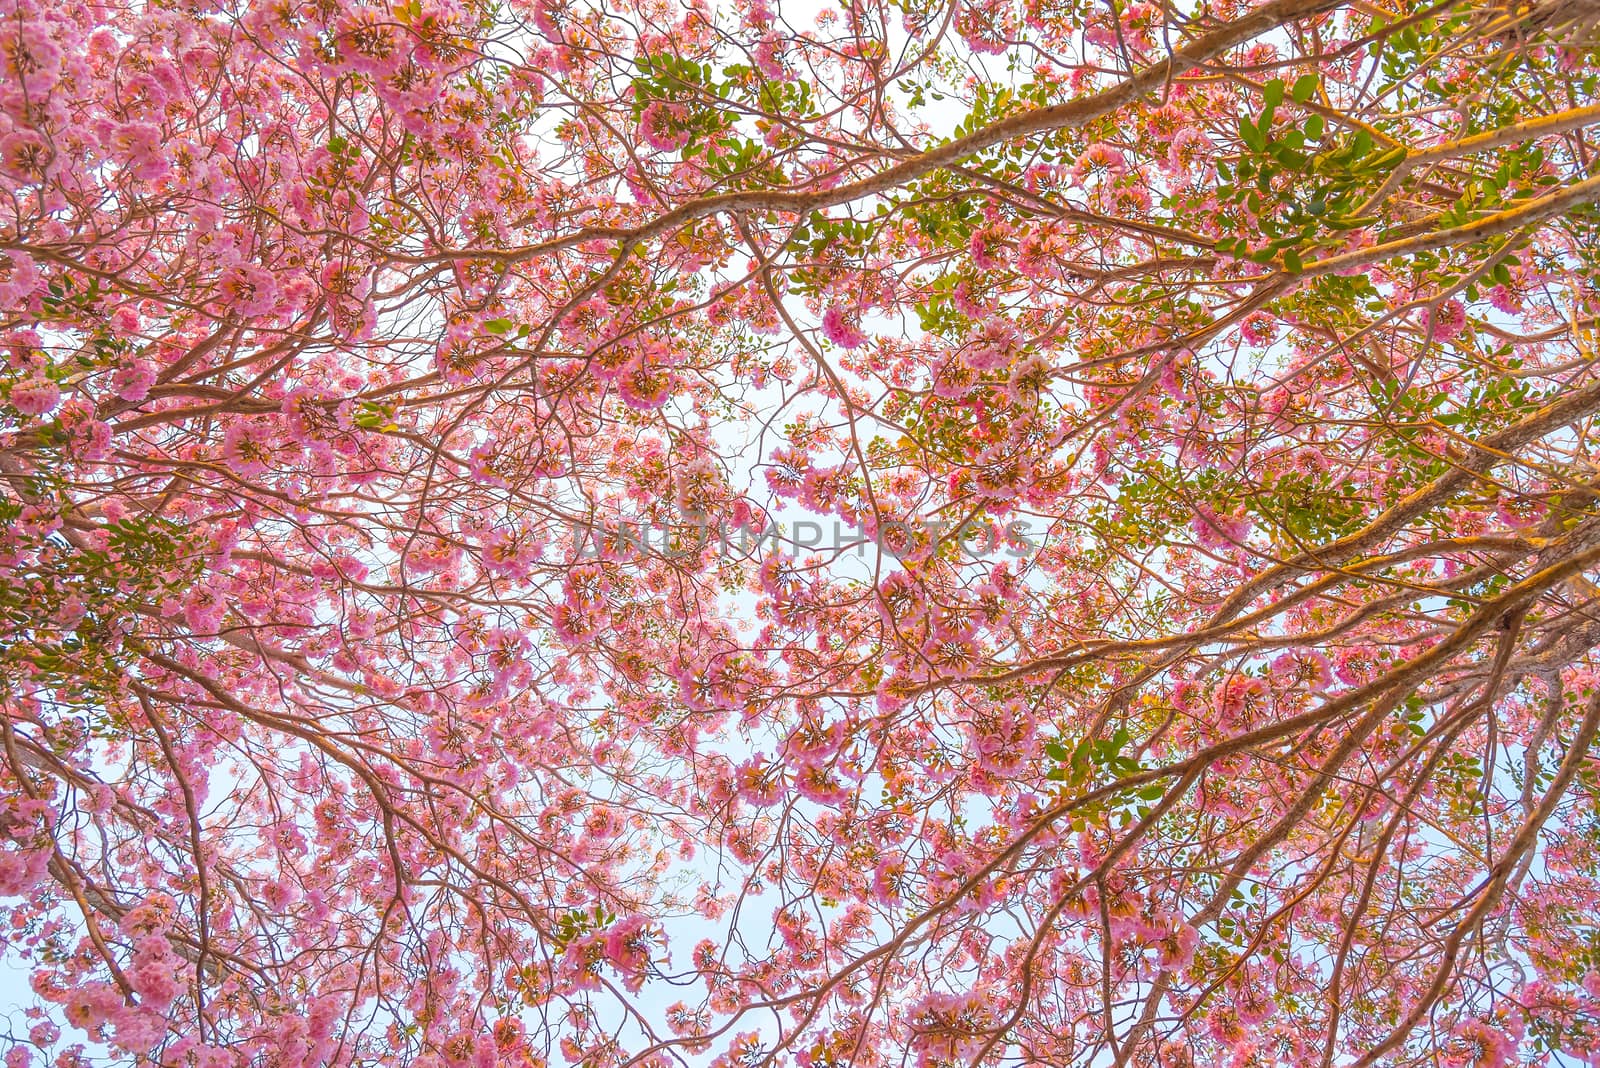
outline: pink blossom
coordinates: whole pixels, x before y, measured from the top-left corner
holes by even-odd
[[[1090,173],[1096,171],[1103,171],[1112,176],[1122,175],[1127,169],[1126,157],[1119,148],[1103,142],[1097,142],[1088,146],[1079,157],[1072,169],[1073,178],[1080,180]]]
[[[1253,345],[1268,345],[1277,337],[1278,325],[1275,317],[1265,312],[1255,312],[1245,318],[1240,328],[1241,334],[1246,342]]]
[[[618,380],[620,396],[628,406],[637,410],[650,411],[660,408],[671,398],[675,384],[674,376],[670,369],[647,362],[643,359],[637,359],[630,363]]]
[[[0,307],[15,307],[21,305],[38,287],[39,275],[33,258],[19,249],[0,253]]]
[[[1249,536],[1253,524],[1247,516],[1222,516],[1207,504],[1196,507],[1195,518],[1191,526],[1201,546],[1214,550],[1223,550],[1242,545]]]
[[[990,318],[981,324],[975,335],[962,352],[963,361],[975,370],[984,371],[1008,367],[1018,359],[1023,351],[1022,340],[1016,328],[1007,320],[1000,318]]]
[[[948,399],[959,399],[968,395],[978,384],[980,380],[979,372],[965,360],[950,359],[939,368],[934,378],[932,388],[935,395]]]
[[[140,1007],[120,1007],[111,1014],[112,1042],[133,1053],[147,1053],[159,1043],[167,1031],[166,1023],[160,1015]]]
[[[219,299],[227,311],[245,318],[254,318],[271,312],[277,301],[277,287],[273,275],[263,268],[252,264],[237,264],[224,269],[218,281]]]
[[[1464,1022],[1456,1028],[1442,1061],[1449,1068],[1505,1068],[1515,1051],[1515,1045],[1501,1029],[1481,1020],[1472,1019]]]
[[[134,177],[148,182],[168,176],[170,167],[163,153],[164,139],[161,129],[150,122],[115,123],[110,133],[108,140],[114,155],[129,168]]]
[[[1536,496],[1516,496],[1504,495],[1497,501],[1495,514],[1503,522],[1511,527],[1524,529],[1536,526],[1543,518],[1547,511],[1545,503]]]
[[[1467,315],[1464,305],[1459,301],[1453,299],[1429,308],[1425,316],[1425,323],[1430,339],[1438,341],[1449,341],[1459,336],[1465,331],[1467,324]]]
[[[1210,139],[1200,130],[1193,127],[1185,127],[1174,135],[1168,147],[1167,166],[1174,171],[1188,171],[1209,158],[1214,150],[1214,146]]]
[[[141,402],[146,399],[157,380],[156,370],[146,363],[140,362],[119,367],[113,372],[110,385],[113,392],[118,398],[133,403]]]
[[[782,60],[783,47],[780,38],[773,34],[768,34],[759,41],[751,54],[757,69],[768,78],[782,79],[787,75]]]
[[[846,349],[855,349],[867,343],[867,336],[860,330],[858,314],[847,310],[841,305],[832,305],[824,311],[821,322],[821,328],[824,335],[829,341]]]
[[[651,147],[663,152],[675,152],[687,145],[691,139],[691,132],[682,125],[685,117],[685,109],[680,105],[669,104],[663,101],[653,101],[644,108],[639,121],[639,132]]]
[[[142,1003],[158,1011],[164,1011],[177,996],[182,988],[177,974],[181,963],[173,952],[166,936],[153,934],[137,940],[132,960],[125,970],[130,983],[142,999]]]
[[[1028,229],[1019,240],[1018,253],[1018,271],[1025,276],[1035,278],[1046,278],[1055,275],[1059,269],[1061,259],[1067,254],[1068,246],[1066,238],[1056,230],[1037,227]]]
[[[5,31],[8,39],[0,43],[0,73],[5,74],[5,79],[34,97],[43,97],[59,81],[64,55],[62,50],[49,34],[41,21],[19,19]]]
[[[1496,285],[1489,293],[1491,304],[1498,310],[1507,314],[1518,314],[1523,310],[1524,304],[1522,297],[1515,289],[1506,285]]]
[[[0,897],[20,897],[29,893],[45,876],[50,855],[47,850],[0,851]]]
[[[222,454],[231,471],[239,477],[248,477],[266,472],[273,461],[275,449],[271,425],[263,420],[240,419],[230,423],[224,433]]]
[[[11,385],[8,397],[9,403],[24,415],[35,417],[46,415],[55,409],[60,403],[62,396],[60,388],[51,380],[41,377],[35,377]]]
[[[1172,917],[1158,944],[1159,962],[1163,971],[1182,971],[1192,963],[1199,940],[1199,935],[1195,928],[1178,917]]]
[[[60,168],[61,161],[58,153],[37,134],[30,130],[17,130],[0,137],[0,172],[27,182],[36,182],[51,176]]]
[[[969,241],[969,251],[975,265],[986,270],[992,270],[1002,267],[1009,252],[1006,245],[1011,235],[1010,228],[1002,223],[996,223],[974,231]]]
[[[98,462],[106,460],[110,455],[114,432],[109,424],[100,420],[89,418],[80,418],[72,421],[71,430],[74,450],[81,459],[87,462]]]
[[[632,991],[638,991],[647,977],[653,960],[665,951],[665,937],[661,926],[636,915],[616,924],[607,932],[604,945],[606,956],[623,977],[625,987]]]

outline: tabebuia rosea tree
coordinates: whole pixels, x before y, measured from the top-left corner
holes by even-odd
[[[0,922],[4,1065],[824,1068],[1596,1065],[1600,1063],[1600,13],[1594,0],[843,0],[0,0]]]

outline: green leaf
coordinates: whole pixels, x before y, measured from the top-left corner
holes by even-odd
[[[1362,171],[1377,170],[1388,170],[1403,160],[1407,153],[1403,146],[1396,147],[1368,157],[1361,160],[1353,169]]]
[[[1327,225],[1331,228],[1337,230],[1347,230],[1359,228],[1373,224],[1378,220],[1378,216],[1354,216],[1330,220]]]
[[[503,335],[509,332],[515,324],[510,319],[502,318],[498,318],[484,322],[483,326],[486,331],[492,334],[499,335]]]
[[[1310,100],[1315,93],[1319,84],[1319,78],[1314,74],[1308,74],[1297,79],[1291,91],[1291,97],[1297,103],[1305,103]]]
[[[1265,85],[1264,98],[1265,115],[1270,115],[1284,99],[1285,85],[1281,79],[1273,79]]]
[[[1254,152],[1260,152],[1265,148],[1266,140],[1264,134],[1248,119],[1240,119],[1239,124],[1239,131],[1242,139]]]

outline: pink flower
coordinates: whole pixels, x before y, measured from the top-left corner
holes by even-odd
[[[49,859],[49,852],[41,850],[0,852],[0,897],[13,898],[28,894],[45,876]]]
[[[1262,679],[1242,676],[1234,676],[1226,681],[1218,692],[1218,713],[1223,720],[1232,721],[1247,713],[1253,713],[1264,706],[1266,689]],[[1247,726],[1253,715],[1244,717]]]
[[[960,399],[970,394],[979,382],[979,373],[966,362],[954,358],[945,362],[936,373],[932,386],[935,395],[947,399]]]
[[[815,718],[808,718],[791,733],[787,747],[790,755],[796,758],[797,763],[819,765],[839,748],[845,736],[845,723],[836,721],[824,728]]]
[[[137,122],[116,125],[109,136],[109,146],[118,160],[127,166],[134,177],[147,181],[159,180],[170,173],[170,166],[163,153],[165,138],[160,128],[150,123]]]
[[[641,917],[631,917],[613,926],[607,933],[605,940],[605,954],[624,979],[624,987],[636,993],[642,986],[653,960],[665,954],[665,936],[660,926]]]
[[[285,878],[268,882],[262,889],[263,899],[277,912],[284,912],[301,899],[302,895],[298,886]]]
[[[843,804],[850,796],[848,790],[832,772],[823,767],[815,765],[805,765],[800,768],[795,778],[795,786],[800,795],[821,805],[836,806]]]
[[[1010,366],[1022,354],[1022,342],[1017,330],[1010,322],[1000,318],[990,318],[982,324],[962,353],[962,358],[967,365],[978,371],[993,370]]]
[[[602,968],[606,961],[607,949],[604,939],[595,936],[574,940],[566,950],[560,965],[561,976],[575,990],[590,990],[599,988]]]
[[[385,74],[396,66],[401,55],[395,32],[398,27],[391,21],[387,13],[375,8],[354,8],[340,21],[340,50],[348,53],[350,66],[354,69],[369,74]]]
[[[674,377],[670,369],[650,364],[641,359],[634,359],[618,378],[619,391],[623,401],[630,407],[644,412],[662,408],[673,393]]]
[[[1211,156],[1214,147],[1209,138],[1200,130],[1190,127],[1178,131],[1168,146],[1168,167],[1174,171],[1185,171]]]
[[[1266,345],[1273,341],[1277,334],[1277,319],[1267,312],[1255,312],[1248,316],[1241,325],[1241,334],[1245,341],[1252,345]]]
[[[63,55],[62,49],[47,33],[46,24],[28,19],[22,19],[7,27],[7,39],[0,46],[0,72],[6,80],[18,86],[35,97],[42,97],[59,81]]]
[[[37,134],[30,130],[17,130],[0,139],[0,172],[27,182],[36,182],[52,174],[59,168],[61,161],[59,155]]]
[[[191,592],[183,608],[183,614],[187,625],[192,632],[199,634],[214,634],[219,630],[226,613],[227,603],[221,594],[207,587],[199,587]]]
[[[78,456],[87,462],[97,462],[105,460],[110,454],[113,435],[110,425],[101,420],[85,419],[77,421],[72,430],[73,445]]]
[[[481,566],[486,574],[522,582],[531,576],[533,567],[538,563],[538,551],[534,546],[502,531],[492,531],[484,539],[484,544],[479,557]]]
[[[68,992],[60,1000],[63,1007],[63,1014],[69,1022],[80,1029],[87,1030],[97,1027],[108,1020],[112,1013],[127,1010],[119,990],[109,982],[87,982]]]
[[[1248,1037],[1248,1032],[1243,1023],[1235,1006],[1228,1002],[1217,1002],[1205,1018],[1207,1032],[1216,1041],[1231,1048],[1245,1042]]]
[[[1018,271],[1025,276],[1032,278],[1044,278],[1055,274],[1059,268],[1060,260],[1069,252],[1066,238],[1057,231],[1034,226],[1024,233],[1018,243]]]
[[[769,78],[784,79],[787,75],[782,59],[782,42],[776,34],[767,34],[758,42],[751,55],[757,69]]]
[[[1191,527],[1203,547],[1213,550],[1231,548],[1242,544],[1248,538],[1253,526],[1248,516],[1222,516],[1209,506],[1201,505],[1196,508],[1196,515]]]
[[[1430,340],[1448,341],[1460,336],[1466,328],[1467,320],[1465,307],[1458,300],[1449,300],[1440,305],[1430,308],[1425,316],[1425,322]]]
[[[1498,285],[1491,290],[1489,295],[1491,303],[1496,309],[1508,314],[1517,314],[1522,311],[1523,303],[1521,296],[1511,287],[1504,285]]]
[[[1374,653],[1363,647],[1338,650],[1334,667],[1334,673],[1338,680],[1352,686],[1361,685],[1369,681],[1381,664]]]
[[[24,415],[35,417],[44,415],[54,410],[59,404],[62,396],[60,389],[53,381],[40,377],[34,377],[12,385],[9,395],[9,403]]]
[[[18,307],[33,293],[40,279],[33,259],[25,253],[15,250],[0,253],[0,307]]]
[[[348,581],[358,583],[362,582],[368,577],[369,571],[366,565],[354,556],[347,553],[335,556],[333,563],[338,575]]]
[[[1504,1031],[1484,1021],[1474,1019],[1466,1021],[1457,1027],[1440,1062],[1450,1068],[1505,1068],[1515,1051],[1515,1045]]]
[[[164,1019],[156,1013],[142,1008],[121,1007],[112,1014],[111,1020],[113,1032],[112,1037],[115,1044],[133,1053],[147,1053],[157,1045],[167,1030]]]
[[[1080,180],[1092,171],[1103,171],[1112,176],[1124,174],[1127,169],[1126,158],[1121,150],[1111,145],[1101,142],[1097,142],[1088,146],[1076,162],[1072,170],[1073,177]]]
[[[1543,518],[1546,513],[1546,505],[1536,497],[1526,496],[1502,496],[1496,505],[1496,515],[1504,524],[1517,529],[1525,529],[1537,525]]]
[[[435,363],[446,382],[459,385],[468,383],[492,369],[493,361],[489,355],[496,343],[481,334],[475,322],[457,322],[449,326],[442,334],[436,348]]]
[[[687,129],[675,128],[685,118],[685,109],[680,105],[674,105],[661,101],[654,101],[645,107],[640,117],[639,126],[640,134],[649,145],[657,150],[671,152],[681,149],[691,141],[691,133]]]
[[[371,290],[371,278],[368,270],[359,264],[347,261],[332,261],[325,265],[319,273],[319,281],[330,298],[344,298],[354,300],[364,300]]]
[[[223,271],[218,281],[218,296],[225,309],[244,318],[258,317],[271,311],[277,302],[277,286],[272,274],[263,268],[252,264],[240,264],[229,267]]]
[[[842,306],[832,305],[824,312],[821,323],[822,332],[829,341],[846,349],[854,349],[865,344],[868,337],[859,329],[859,318],[857,313],[847,313]]]
[[[1192,963],[1199,938],[1197,930],[1179,917],[1173,917],[1169,921],[1165,932],[1157,944],[1159,964],[1163,971],[1182,971]]]
[[[771,464],[766,471],[766,480],[769,487],[781,496],[795,496],[805,483],[810,470],[810,459],[804,451],[787,447],[779,447],[773,452]]]
[[[178,976],[180,963],[165,935],[153,934],[138,939],[132,960],[125,972],[130,984],[140,996],[141,1003],[157,1011],[165,1011],[182,989]]]
[[[1273,673],[1287,677],[1294,684],[1303,683],[1316,691],[1325,690],[1332,682],[1332,675],[1327,659],[1314,649],[1302,649],[1283,653],[1272,661]]]
[[[1125,216],[1135,216],[1148,212],[1152,205],[1152,200],[1147,189],[1137,185],[1120,185],[1115,188],[1111,198],[1113,206],[1118,213]]]
[[[224,433],[223,454],[233,473],[241,477],[249,477],[266,471],[273,458],[273,448],[270,429],[267,424],[254,420],[239,420],[230,424]]]
[[[1591,969],[1586,971],[1582,979],[1581,984],[1584,991],[1592,997],[1600,998],[1600,971]]]
[[[952,1063],[966,1063],[982,1049],[986,1038],[999,1021],[1003,1003],[990,992],[972,991],[958,994],[930,993],[911,1009],[909,1019],[911,1030],[911,1046],[917,1052],[918,1066]]]
[[[778,804],[787,793],[787,783],[783,766],[759,755],[739,765],[736,774],[742,796],[758,807],[767,807]]]
[[[1003,223],[998,223],[976,230],[969,239],[969,252],[975,265],[985,270],[993,270],[1004,266],[1004,258],[1008,251],[1006,243],[1011,236],[1010,228]]]
[[[758,1032],[743,1032],[736,1036],[726,1051],[711,1062],[711,1068],[740,1068],[761,1063],[765,1046]]]
[[[149,364],[141,362],[136,364],[117,368],[113,373],[111,379],[111,389],[118,398],[133,403],[144,401],[157,380],[156,372]]]

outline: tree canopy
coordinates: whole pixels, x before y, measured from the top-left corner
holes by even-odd
[[[1600,408],[1600,10],[1592,0],[855,0],[810,6],[741,0],[0,0],[0,941],[32,984],[0,1024],[7,1068],[30,1065],[861,1068],[1600,1064],[1600,478],[1593,425]]]

